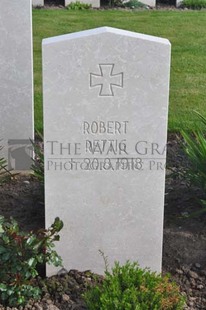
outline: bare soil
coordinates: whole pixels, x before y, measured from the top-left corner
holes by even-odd
[[[181,142],[177,136],[170,135],[168,143],[168,164],[166,185],[165,202],[164,236],[163,259],[163,273],[170,273],[175,281],[180,285],[182,293],[187,297],[187,304],[185,309],[195,310],[196,309],[206,309],[206,216],[204,213],[199,215],[194,215],[195,212],[203,210],[199,200],[205,198],[202,192],[197,188],[188,186],[187,182],[181,176],[186,166],[189,164],[181,148]],[[18,221],[22,229],[26,231],[34,230],[44,227],[44,191],[42,185],[32,176],[18,176],[0,187],[0,214],[8,217],[12,216]],[[82,299],[81,295],[84,291],[87,284],[94,280],[93,275],[89,272],[81,272],[72,270],[68,273],[63,270],[60,274],[45,281],[38,279],[40,285],[43,289],[44,294],[41,301],[35,303],[31,301],[25,309],[43,310],[44,309],[54,310],[75,309],[87,309]],[[0,309],[4,309],[1,305]]]

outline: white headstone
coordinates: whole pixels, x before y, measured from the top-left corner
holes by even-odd
[[[34,133],[33,124],[33,73],[32,28],[32,7],[31,0],[1,0],[0,3],[0,88],[0,111],[1,115],[0,132],[0,145],[4,147],[0,154],[0,159],[2,156],[9,162],[9,167],[18,170],[26,170],[30,168],[31,162],[30,156],[32,155],[30,141],[33,137]]]
[[[176,0],[176,7],[180,7],[182,4],[183,0]]]
[[[44,0],[32,0],[33,7],[34,6],[44,6]]]
[[[151,7],[155,7],[156,5],[156,0],[143,0],[139,1]]]
[[[79,2],[84,3],[90,4],[93,6],[91,7],[98,8],[100,7],[100,0],[82,0]],[[65,6],[69,5],[71,2],[77,2],[73,0],[65,0]]]
[[[90,270],[100,273],[104,273],[104,263],[98,251],[101,250],[107,256],[111,266],[115,260],[123,263],[127,260],[138,261],[142,267],[148,267],[157,271],[161,271],[163,224],[165,170],[165,148],[167,137],[167,125],[170,61],[170,44],[168,40],[107,27],[46,39],[43,42],[43,71],[44,105],[45,173],[46,225],[50,225],[58,215],[64,222],[61,240],[56,247],[63,260],[66,269]],[[48,265],[47,274],[52,275],[56,270]]]

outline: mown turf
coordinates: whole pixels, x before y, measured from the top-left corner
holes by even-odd
[[[172,44],[171,82],[170,95],[169,131],[179,131],[182,129],[195,129],[197,122],[193,112],[195,109],[206,116],[205,106],[206,90],[206,11],[128,11],[119,11],[115,10],[95,11],[97,10],[85,11],[49,10],[41,10],[33,10],[34,56],[35,102],[35,127],[41,132],[43,127],[42,120],[42,86],[41,63],[41,42],[43,38],[69,33],[102,26],[109,26],[142,33],[168,38]]]

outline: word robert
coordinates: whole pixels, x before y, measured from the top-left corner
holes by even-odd
[[[84,121],[82,125],[83,134],[107,134],[111,135],[122,134],[127,134],[128,126],[129,121],[94,121],[90,122]]]

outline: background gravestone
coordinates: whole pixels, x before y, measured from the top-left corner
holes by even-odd
[[[62,257],[66,269],[90,270],[100,273],[104,271],[104,263],[98,251],[102,250],[107,257],[111,266],[116,259],[122,263],[129,259],[134,261],[138,260],[142,267],[148,267],[157,271],[161,271],[165,169],[165,148],[167,136],[167,125],[170,60],[170,44],[168,40],[106,27],[43,40],[43,81],[44,95],[45,173],[46,226],[50,225],[57,215],[64,221],[64,228],[61,234],[61,240],[57,245],[57,250]],[[48,266],[47,275],[53,274],[56,270]]]
[[[0,88],[0,111],[1,115],[0,136],[0,145],[4,147],[0,154],[0,158],[3,157],[8,160],[9,168],[20,170],[26,170],[30,168],[31,161],[27,158],[33,156],[29,139],[33,139],[33,73],[32,28],[32,6],[30,0],[1,0],[0,3]]]
[[[32,0],[32,4],[35,6],[42,6],[50,4],[58,5],[60,4],[59,2],[61,1],[54,1],[56,0],[52,1],[38,0]],[[88,3],[86,4],[91,4],[93,8],[94,7],[100,7],[100,0],[82,0],[79,2]],[[76,2],[77,1],[70,0],[67,0],[63,1],[62,5],[68,6],[66,5],[68,5],[72,2]],[[152,0],[148,0],[150,1]]]
[[[34,6],[44,6],[44,0],[32,0],[33,7]]]

